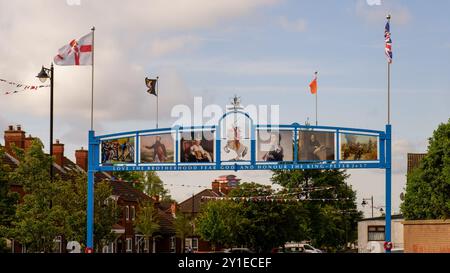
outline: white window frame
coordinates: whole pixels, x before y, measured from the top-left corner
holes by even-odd
[[[198,251],[198,238],[196,237],[192,237],[194,238],[186,238],[185,241],[185,248],[191,247],[192,249],[192,251]],[[194,240],[196,243],[196,247],[194,248],[193,244]]]
[[[56,253],[62,253],[62,236],[56,236],[53,241],[55,245],[58,244],[58,248],[57,246],[58,250],[57,250],[58,252]]]
[[[136,211],[135,210],[135,206],[131,206],[131,220],[134,221],[135,221]]]
[[[132,248],[132,238],[126,238],[126,251],[127,253],[131,253],[133,249]]]
[[[192,246],[193,251],[198,251],[198,244],[199,242],[197,237],[193,238],[192,239],[192,245],[194,245],[193,243],[195,240],[196,244],[195,245],[197,246],[193,247],[195,246]]]
[[[126,206],[125,207],[125,215],[126,221],[129,221],[130,213],[130,209],[128,205]]]

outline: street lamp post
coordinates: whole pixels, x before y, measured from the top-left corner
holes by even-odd
[[[361,204],[363,206],[367,205],[367,202],[365,201],[371,201],[371,207],[372,219],[374,216],[374,208],[379,209],[379,211],[382,215],[384,211],[383,206],[374,206],[373,197],[372,195],[371,198],[363,198],[363,200]]]
[[[54,69],[53,64],[52,62],[50,69],[46,68],[43,65],[41,70],[39,73],[36,77],[43,83],[48,79],[50,79],[50,147],[49,145],[50,152],[50,156],[53,157],[53,98],[54,76]],[[50,166],[50,177],[52,183],[53,181],[53,176],[54,178],[53,169],[53,160],[52,158],[52,163]]]
[[[363,206],[367,205],[367,202],[365,201],[371,201],[371,214],[372,218],[374,217],[374,213],[373,208],[374,210],[373,201],[373,196],[370,197],[372,198],[363,198],[362,205]]]

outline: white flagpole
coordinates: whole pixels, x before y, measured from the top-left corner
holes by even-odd
[[[316,108],[316,126],[318,126],[318,89],[316,86],[316,91],[315,98],[316,106],[315,104]],[[318,73],[316,70],[315,74],[315,78],[316,84],[317,87],[317,83],[318,77],[317,78]]]
[[[388,62],[388,77],[387,81],[388,79],[387,85],[388,83],[387,89],[388,87],[388,124],[390,124],[390,118],[391,114],[390,107],[391,102],[390,101],[390,92],[391,82],[390,84],[391,78],[391,65],[392,59],[389,59]],[[385,18],[387,18],[389,25],[389,29],[390,27],[390,22],[391,16],[390,14]],[[390,32],[390,30],[388,31]],[[390,33],[388,34],[390,35]]]
[[[317,90],[315,95],[316,99],[316,126],[318,126],[318,94]]]
[[[157,116],[156,127],[158,130],[159,126],[159,76],[157,76],[156,79],[157,79],[156,83],[156,87],[157,101],[157,108],[156,106]]]
[[[92,74],[91,93],[91,131],[93,131],[93,121],[94,97],[94,59],[95,45],[94,47],[95,41],[95,35],[94,37],[95,31],[95,26],[91,28],[92,32],[92,70]]]

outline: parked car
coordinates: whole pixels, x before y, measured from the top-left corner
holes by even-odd
[[[231,248],[230,249],[226,249],[225,248],[224,253],[255,253],[255,252],[247,248]]]
[[[283,250],[283,246],[273,250],[272,252],[277,253],[322,253],[322,251],[318,249],[315,248],[309,244],[301,243],[286,243]]]

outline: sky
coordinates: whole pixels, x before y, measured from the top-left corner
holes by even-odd
[[[449,1],[401,0],[345,0],[341,1],[271,0],[156,0],[152,1],[86,0],[0,0],[0,78],[27,84],[40,84],[35,77],[42,65],[49,66],[58,49],[70,41],[86,34],[95,26],[95,81],[94,128],[98,135],[117,132],[155,128],[155,97],[147,95],[144,78],[160,76],[159,127],[171,127],[177,119],[171,113],[176,105],[186,105],[192,109],[195,97],[201,97],[204,106],[214,104],[224,107],[235,93],[241,97],[243,105],[279,105],[280,122],[286,124],[297,122],[303,124],[307,119],[314,120],[314,98],[307,89],[315,71],[319,71],[318,122],[323,125],[384,130],[387,118],[387,63],[384,54],[384,27],[386,14],[392,14],[391,28],[394,56],[392,70],[391,120],[393,128],[393,211],[399,212],[400,196],[406,184],[406,153],[411,152],[426,152],[428,139],[439,124],[450,118],[450,34]],[[54,137],[65,144],[66,157],[74,159],[74,150],[87,146],[87,135],[90,125],[91,67],[68,67],[56,66],[55,70]],[[0,128],[6,129],[9,124],[20,124],[26,132],[48,143],[49,105],[49,89],[3,96],[10,86],[0,83]],[[357,191],[358,205],[365,198],[374,197],[375,206],[384,206],[384,170],[351,170],[348,182]],[[216,171],[200,173],[159,172],[165,183],[176,185],[168,188],[176,200],[181,201],[200,190],[180,185],[209,185],[214,178],[227,172]],[[264,171],[236,172],[242,180],[270,184],[271,173]],[[371,209],[360,207],[367,215]]]

